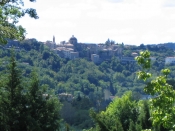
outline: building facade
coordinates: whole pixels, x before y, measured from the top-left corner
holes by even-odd
[[[165,60],[165,64],[175,64],[175,57],[166,57]]]

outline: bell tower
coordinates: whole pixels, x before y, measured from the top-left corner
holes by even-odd
[[[55,36],[53,36],[53,43],[55,43]]]

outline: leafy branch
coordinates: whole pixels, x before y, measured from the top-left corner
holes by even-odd
[[[172,87],[172,86],[167,83],[167,77],[170,72],[170,70],[168,69],[161,69],[162,75],[157,77],[153,80],[147,83],[147,84],[144,88],[145,93],[149,94],[153,96],[154,97],[150,99],[151,109],[151,119],[153,123],[154,126],[161,125],[168,129],[172,129],[175,130],[175,92]],[[136,59],[138,63],[142,68],[142,70],[138,72],[137,73],[138,78],[145,81],[153,75],[145,70],[148,69],[152,66],[151,65],[150,52],[146,50],[147,51],[141,52],[140,51],[140,56],[136,57]]]

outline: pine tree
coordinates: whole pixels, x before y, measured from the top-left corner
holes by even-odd
[[[30,86],[28,92],[28,109],[30,114],[29,121],[30,119],[28,126],[29,124],[29,130],[46,131],[54,131],[59,130],[60,116],[59,112],[61,105],[58,99],[59,98],[55,96],[54,92],[47,90],[49,89],[45,86],[40,86],[39,84],[39,80],[37,75],[36,72],[32,72],[31,77],[31,81]]]
[[[17,67],[13,51],[12,53],[9,66],[8,67],[8,75],[7,79],[4,83],[2,95],[3,95],[3,99],[1,99],[1,103],[2,107],[1,108],[3,112],[2,122],[5,125],[1,126],[1,128],[2,131],[8,130],[12,131],[21,130],[26,130],[24,120],[25,115],[26,117],[25,110],[25,106],[26,100],[24,96],[25,96],[24,90],[21,84],[21,81],[20,72]]]
[[[14,53],[13,52],[8,69],[8,75],[3,83],[0,83],[0,131],[59,131],[60,116],[59,113],[61,105],[58,99],[59,98],[55,96],[54,91],[49,90],[46,86],[40,86],[38,77],[35,72],[32,72],[31,76],[31,82],[27,84],[26,88],[23,84],[22,86],[22,78],[19,70],[18,70],[14,55]]]

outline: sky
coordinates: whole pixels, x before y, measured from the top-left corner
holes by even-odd
[[[78,40],[78,42],[87,43],[104,43],[108,39],[113,40],[117,43],[121,43],[134,45],[147,44],[155,44],[169,42],[175,42],[175,0],[37,0],[34,3],[28,2],[30,0],[24,0],[25,7],[31,7],[36,9],[40,19],[35,20],[26,16],[24,18],[20,19],[19,24],[23,26],[27,31],[26,38],[35,38],[39,41],[43,41],[52,40],[54,34],[56,43],[60,43],[60,41],[68,41],[73,34]]]

